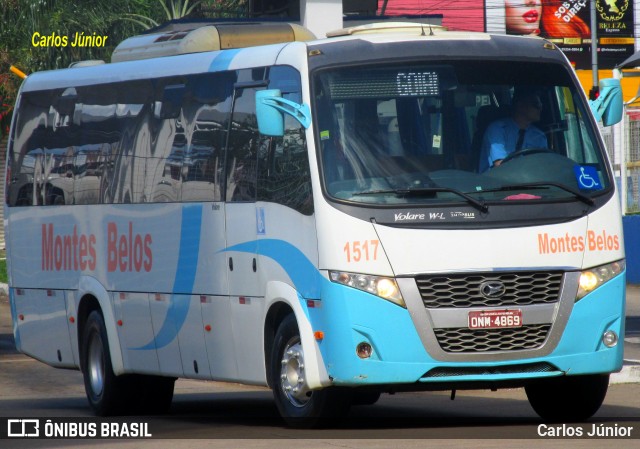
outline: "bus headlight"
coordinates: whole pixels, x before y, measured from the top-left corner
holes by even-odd
[[[375,295],[392,302],[402,307],[406,308],[406,306],[398,286],[394,278],[335,271],[329,271],[330,279],[334,282],[361,290]]]
[[[577,294],[576,301],[580,300],[585,296],[624,271],[625,267],[625,259],[585,270],[580,274],[579,287]]]

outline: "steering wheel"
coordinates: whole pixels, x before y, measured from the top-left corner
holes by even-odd
[[[521,156],[526,156],[534,154],[545,153],[550,153],[551,150],[544,148],[526,148],[513,152],[508,155],[503,159],[501,164],[503,164]]]

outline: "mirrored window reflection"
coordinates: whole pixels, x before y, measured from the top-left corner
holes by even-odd
[[[226,200],[235,202],[252,201],[256,200],[257,166],[257,158],[260,136],[258,132],[255,114],[255,97],[256,89],[252,88],[236,89],[234,105],[231,121],[227,151],[227,171]]]
[[[310,178],[304,128],[293,117],[285,116],[285,137],[270,138],[259,135],[255,113],[255,92],[263,87],[238,88],[234,93],[234,87],[269,79],[268,87],[280,89],[284,97],[297,102],[301,101],[300,74],[290,66],[212,73],[160,80],[144,80],[24,94],[17,119],[19,132],[15,138],[10,159],[9,205],[76,205],[192,201],[255,201],[259,195],[260,200],[276,202],[306,213],[312,212]],[[163,107],[167,86],[181,86],[180,102]]]
[[[172,138],[169,138],[168,155],[166,150],[163,151],[156,147],[154,154],[148,162],[147,180],[150,184],[151,193],[149,198],[150,202],[174,202],[180,200],[182,183],[182,170],[184,155],[187,148],[187,141],[181,121],[172,121],[175,123],[168,123],[169,130],[168,135],[172,134]]]
[[[111,146],[107,143],[81,145],[75,148],[74,179],[74,200],[75,204],[96,204],[100,203],[100,185],[103,166],[102,159],[105,148]]]
[[[258,200],[278,203],[308,215],[313,212],[313,202],[309,166],[304,127],[294,118],[285,114],[285,132],[283,137],[268,137],[262,136],[258,150]],[[300,74],[291,67],[284,66],[271,68],[268,75],[270,89],[279,89],[285,98],[297,103],[301,102]]]

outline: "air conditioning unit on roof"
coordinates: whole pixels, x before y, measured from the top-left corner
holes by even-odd
[[[231,23],[212,24],[191,29],[139,35],[125,40],[117,46],[112,55],[111,62],[131,61],[183,54],[230,49],[297,41],[308,41],[317,38],[310,31],[299,25],[289,23],[257,22]]]

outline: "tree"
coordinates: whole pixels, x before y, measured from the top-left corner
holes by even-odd
[[[157,0],[157,2],[165,13],[165,20],[169,21],[186,17],[188,16],[200,5],[201,1],[181,0]],[[154,18],[145,16],[140,14],[131,13],[129,14],[125,14],[124,18],[140,25],[146,29],[157,27],[159,24]]]
[[[122,41],[164,21],[185,17],[207,18],[226,17],[241,17],[247,15],[248,0],[114,0],[106,1],[84,0],[0,0],[0,101],[0,113],[13,105],[21,80],[8,72],[10,65],[14,65],[28,74],[38,71],[64,68],[77,61],[93,59],[109,60],[114,48]],[[105,46],[72,47],[71,42],[77,32],[87,35],[107,36]],[[50,36],[67,37],[67,45],[57,45],[51,41],[47,44],[46,39]],[[39,45],[41,37],[45,37],[45,45]]]

